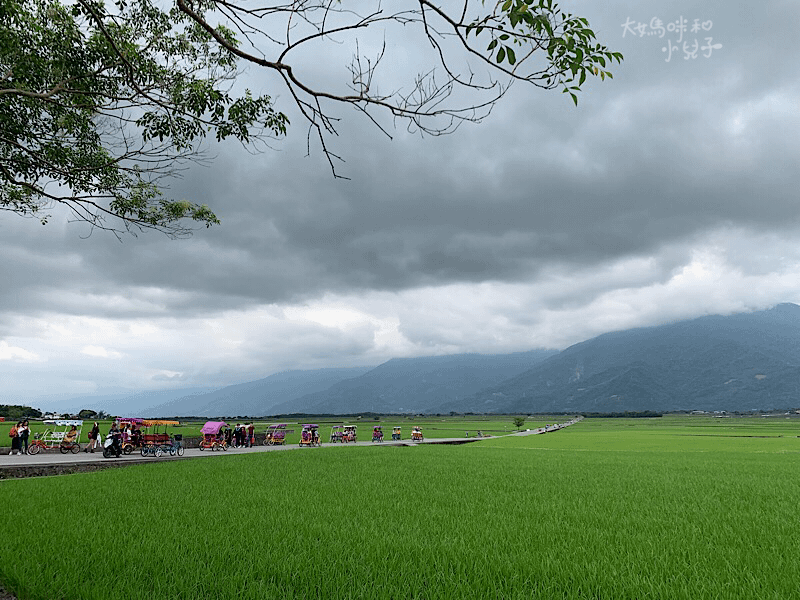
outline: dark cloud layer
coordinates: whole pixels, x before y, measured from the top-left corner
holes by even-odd
[[[449,137],[423,139],[399,130],[391,141],[355,113],[347,115],[331,144],[346,161],[338,170],[350,180],[334,179],[318,147],[307,158],[304,126],[295,114],[288,139],[255,156],[230,143],[212,149],[217,155],[210,167],[194,167],[171,186],[175,195],[212,205],[224,223],[180,242],[149,233],[122,241],[98,232],[83,240],[86,229],[56,213],[47,227],[6,215],[0,222],[0,242],[7,258],[2,273],[10,285],[0,287],[0,339],[18,335],[20,318],[49,315],[181,320],[272,305],[322,302],[327,294],[351,297],[483,284],[537,286],[543,297],[503,314],[504,321],[525,328],[548,322],[545,313],[578,308],[620,290],[664,285],[696,258],[697,244],[720,232],[772,240],[777,249],[796,238],[800,212],[793,167],[798,163],[798,66],[791,51],[800,6],[772,1],[756,6],[718,1],[705,3],[575,2],[574,12],[588,15],[603,42],[626,53],[612,81],[589,83],[577,109],[564,94],[515,87],[482,125],[466,125]],[[724,45],[707,57],[665,59],[665,39],[622,35],[625,20],[670,22],[681,16],[713,21],[713,40]],[[455,334],[446,320],[437,327],[435,309],[416,307],[402,314],[398,331],[414,343],[480,349],[480,342]],[[320,361],[338,352],[357,361],[374,344],[372,328],[320,340],[318,328],[286,335],[311,336],[295,347],[310,361],[319,347]],[[725,269],[764,277],[794,260],[765,248],[755,257],[748,243],[722,234]],[[277,358],[251,339],[242,345],[274,366],[291,367],[293,354]],[[178,367],[157,376],[166,382],[184,378]],[[614,265],[647,264],[627,274]],[[504,326],[488,318],[484,335]],[[405,63],[413,63],[413,49],[405,49]],[[607,279],[592,279],[591,273],[609,273]]]

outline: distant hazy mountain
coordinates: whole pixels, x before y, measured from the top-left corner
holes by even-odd
[[[438,412],[438,407],[447,402],[457,402],[488,386],[497,384],[526,370],[553,354],[555,350],[535,350],[527,352],[501,355],[468,354],[415,358],[400,358],[392,359],[358,377],[339,382],[328,389],[277,405],[273,409],[274,413],[347,414],[362,412],[392,413],[397,412]]]
[[[503,355],[470,354],[416,358],[393,359],[377,367],[289,371],[255,381],[213,390],[205,388],[134,393],[117,389],[101,395],[50,398],[46,403],[67,413],[83,408],[102,409],[113,414],[152,416],[261,416],[292,413],[331,414],[410,412],[447,413],[453,411],[511,413],[706,410],[749,411],[800,407],[800,306],[784,303],[770,310],[729,316],[709,316],[674,324],[609,333],[560,351],[542,350]]]
[[[275,405],[326,389],[346,379],[358,377],[373,367],[358,367],[356,368],[333,368],[302,371],[298,370],[279,373],[259,380],[225,387],[205,393],[185,396],[149,409],[147,415],[154,416],[261,416],[281,413],[275,410]]]
[[[146,414],[150,407],[166,403],[180,397],[209,392],[215,388],[203,387],[201,388],[187,388],[164,390],[139,391],[127,389],[120,389],[76,396],[43,396],[32,400],[33,405],[40,406],[47,412],[77,414],[81,409],[101,410],[111,415],[132,416]]]
[[[606,334],[570,347],[519,375],[460,402],[448,403],[442,410],[520,413],[559,411],[575,412],[662,411],[690,409],[738,411],[800,407],[800,306],[782,303],[771,310],[728,316],[710,316],[673,324]]]

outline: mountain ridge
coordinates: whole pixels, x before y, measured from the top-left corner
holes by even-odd
[[[430,412],[431,407],[446,401],[464,398],[488,386],[502,381],[550,355],[556,350],[539,350],[497,355],[465,354],[409,358],[395,358],[385,362],[360,377],[340,382],[327,390],[277,405],[274,409],[285,414],[303,412],[310,414],[349,414],[361,412],[388,413]]]
[[[465,413],[624,412],[698,410],[748,411],[800,407],[800,306],[784,303],[767,310],[726,315],[708,315],[688,320],[605,333],[561,350],[541,349],[505,354],[464,354],[390,359],[378,366],[285,371],[261,379],[219,388],[201,388],[93,396],[86,395],[72,399],[84,405],[122,414],[140,413],[144,416],[266,416],[272,414]]]
[[[454,408],[448,405],[442,408],[464,411],[519,412],[593,412],[703,410],[745,411],[755,409],[785,408],[800,405],[800,306],[783,304],[768,310],[727,316],[712,315],[670,324],[607,333],[574,345],[502,384],[482,391]]]

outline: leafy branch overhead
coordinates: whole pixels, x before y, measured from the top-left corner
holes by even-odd
[[[548,89],[561,87],[563,93],[569,93],[577,107],[578,101],[577,94],[589,75],[613,78],[613,74],[607,68],[615,61],[621,63],[623,56],[596,42],[596,36],[587,19],[563,12],[552,0],[505,0],[496,5],[494,12],[468,25],[466,29],[465,38],[472,32],[476,38],[485,32],[490,39],[485,52],[499,65],[507,63],[509,76],[528,81]],[[522,71],[523,64],[534,56],[536,51],[545,51],[547,58],[547,69]],[[518,59],[516,50],[522,50]]]
[[[575,100],[588,75],[611,77],[607,67],[622,57],[597,43],[586,19],[562,12],[552,0],[509,0],[490,6],[468,0],[445,8],[426,0],[402,0],[388,12],[377,0],[365,0],[355,5],[334,0],[310,0],[285,4],[237,0],[0,0],[0,173],[0,209],[47,220],[54,205],[66,205],[77,219],[114,232],[152,228],[174,235],[188,234],[187,219],[209,226],[220,221],[207,205],[169,197],[166,182],[203,157],[203,140],[235,139],[257,151],[286,134],[289,121],[271,97],[242,89],[242,68],[250,66],[249,76],[289,102],[308,125],[309,144],[315,139],[334,172],[339,157],[330,148],[331,137],[337,135],[337,106],[352,106],[388,136],[393,121],[403,121],[409,129],[435,136],[451,132],[464,121],[481,122],[516,80],[547,89],[559,87]],[[389,50],[406,47],[420,51],[420,61],[405,83],[396,69],[381,68]],[[340,62],[342,77],[334,85],[320,71],[308,56],[335,56],[343,51],[350,54]]]
[[[79,0],[69,6],[50,0],[0,0],[0,17],[5,25],[0,34],[0,208],[48,220],[47,209],[57,203],[67,205],[75,217],[102,228],[156,228],[177,236],[187,231],[180,223],[186,217],[209,226],[220,221],[206,205],[168,198],[161,181],[178,174],[187,161],[197,157],[197,143],[212,131],[218,141],[232,136],[247,144],[266,135],[284,135],[288,121],[283,114],[274,110],[270,96],[254,97],[248,90],[236,97],[229,90],[238,75],[236,58],[196,24],[176,9],[165,12],[148,1],[122,2],[110,7],[100,0]],[[236,43],[232,32],[220,28],[229,43]]]

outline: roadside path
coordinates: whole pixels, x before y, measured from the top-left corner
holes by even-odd
[[[220,451],[200,450],[196,448],[186,449],[183,457],[165,455],[159,458],[153,457],[142,457],[138,451],[118,458],[104,459],[101,450],[94,453],[61,454],[58,450],[43,451],[36,455],[9,455],[6,448],[0,449],[0,479],[53,474],[62,474],[136,464],[145,464],[157,462],[237,455],[254,453],[296,450],[313,451],[313,449],[302,449],[296,443],[283,446],[258,446]],[[478,442],[489,439],[495,439],[498,435],[480,438],[430,438],[420,442],[414,442],[410,440],[374,442],[366,441],[347,444],[323,443],[323,447],[328,447],[409,446],[440,444],[458,444]],[[543,434],[560,430],[579,421],[581,416],[562,424],[549,425],[545,427],[508,434],[520,436]]]
[[[578,416],[564,423],[548,425],[533,430],[529,429],[524,431],[517,432],[509,435],[520,436],[524,436],[548,433],[560,430],[583,420],[583,416]]]

